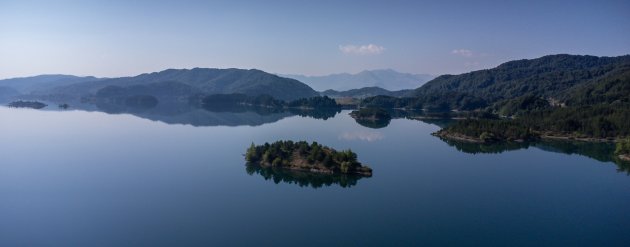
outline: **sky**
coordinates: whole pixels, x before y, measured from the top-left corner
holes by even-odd
[[[356,73],[364,70],[389,68],[406,73],[455,74],[494,67],[510,60],[536,58],[544,55],[561,53],[603,56],[616,56],[630,54],[630,1],[509,1],[341,1],[308,1],[304,0],[282,1],[118,1],[58,1],[0,0],[0,78],[7,78],[49,74],[93,75],[99,77],[129,76],[172,68],[192,68],[196,67],[260,69],[272,73],[314,75],[337,73]]]

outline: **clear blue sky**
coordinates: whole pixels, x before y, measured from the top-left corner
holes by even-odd
[[[630,1],[471,1],[181,1],[56,1],[0,0],[0,78],[56,73],[107,77],[133,75],[172,68],[214,67],[256,68],[275,73],[316,75],[344,72],[354,73],[365,69],[390,68],[404,72],[437,74],[458,73],[493,67],[505,61],[561,53],[612,56],[630,54]]]

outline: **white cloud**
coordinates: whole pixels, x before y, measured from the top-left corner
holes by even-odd
[[[380,140],[384,138],[383,134],[379,132],[374,132],[358,131],[356,132],[344,132],[339,135],[339,139],[347,140],[350,141],[357,140],[371,142]]]
[[[379,46],[374,44],[369,44],[367,45],[340,45],[339,48],[340,51],[346,54],[354,54],[363,55],[378,54],[382,53],[385,49],[383,46]]]
[[[451,51],[451,54],[459,55],[465,57],[472,57],[474,55],[473,51],[466,49],[456,49]]]

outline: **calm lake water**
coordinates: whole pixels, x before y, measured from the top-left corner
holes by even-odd
[[[358,124],[344,111],[324,120],[285,113],[221,112],[202,112],[162,115],[145,112],[137,115],[81,111],[49,111],[0,108],[0,246],[367,246],[627,246],[630,242],[630,177],[622,164],[615,164],[610,157],[611,146],[604,144],[536,143],[501,146],[479,146],[448,143],[429,134],[439,129],[438,125],[414,120],[394,119],[384,128],[369,128]],[[351,149],[357,153],[360,160],[375,169],[373,177],[360,179],[343,177],[330,179],[299,174],[247,169],[243,157],[246,148],[252,143],[272,142],[281,139],[316,141],[337,149]]]

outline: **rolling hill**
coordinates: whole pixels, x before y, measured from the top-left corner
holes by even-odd
[[[186,91],[191,93],[218,94],[226,94],[237,93],[249,95],[257,95],[266,94],[278,99],[289,100],[317,96],[317,92],[305,84],[293,79],[284,78],[258,70],[193,68],[195,69],[170,69],[158,72],[143,74],[133,77],[123,77],[76,83],[54,88],[44,93],[54,95],[67,95],[80,96],[96,94],[100,90],[109,86],[127,88],[132,91],[137,91],[143,89],[149,90],[153,94],[167,95],[172,92],[179,92]],[[143,85],[147,87],[136,87]]]
[[[420,96],[454,93],[470,95],[484,100],[491,104],[526,96],[532,96],[562,103],[575,103],[586,99],[593,100],[602,100],[587,95],[595,93],[605,95],[612,88],[616,88],[618,92],[614,94],[619,98],[627,98],[630,94],[630,90],[628,90],[630,65],[630,55],[615,57],[602,57],[559,54],[561,55],[550,55],[535,59],[511,61],[500,65],[496,68],[476,71],[459,75],[442,75],[428,82],[416,90],[415,95]],[[577,100],[578,95],[582,95],[582,100]]]
[[[0,80],[0,86],[9,87],[17,91],[21,94],[26,94],[42,92],[58,87],[78,83],[96,81],[101,79],[94,77],[89,76],[87,77],[82,77],[70,75],[39,75],[37,76],[27,77],[6,79]]]

